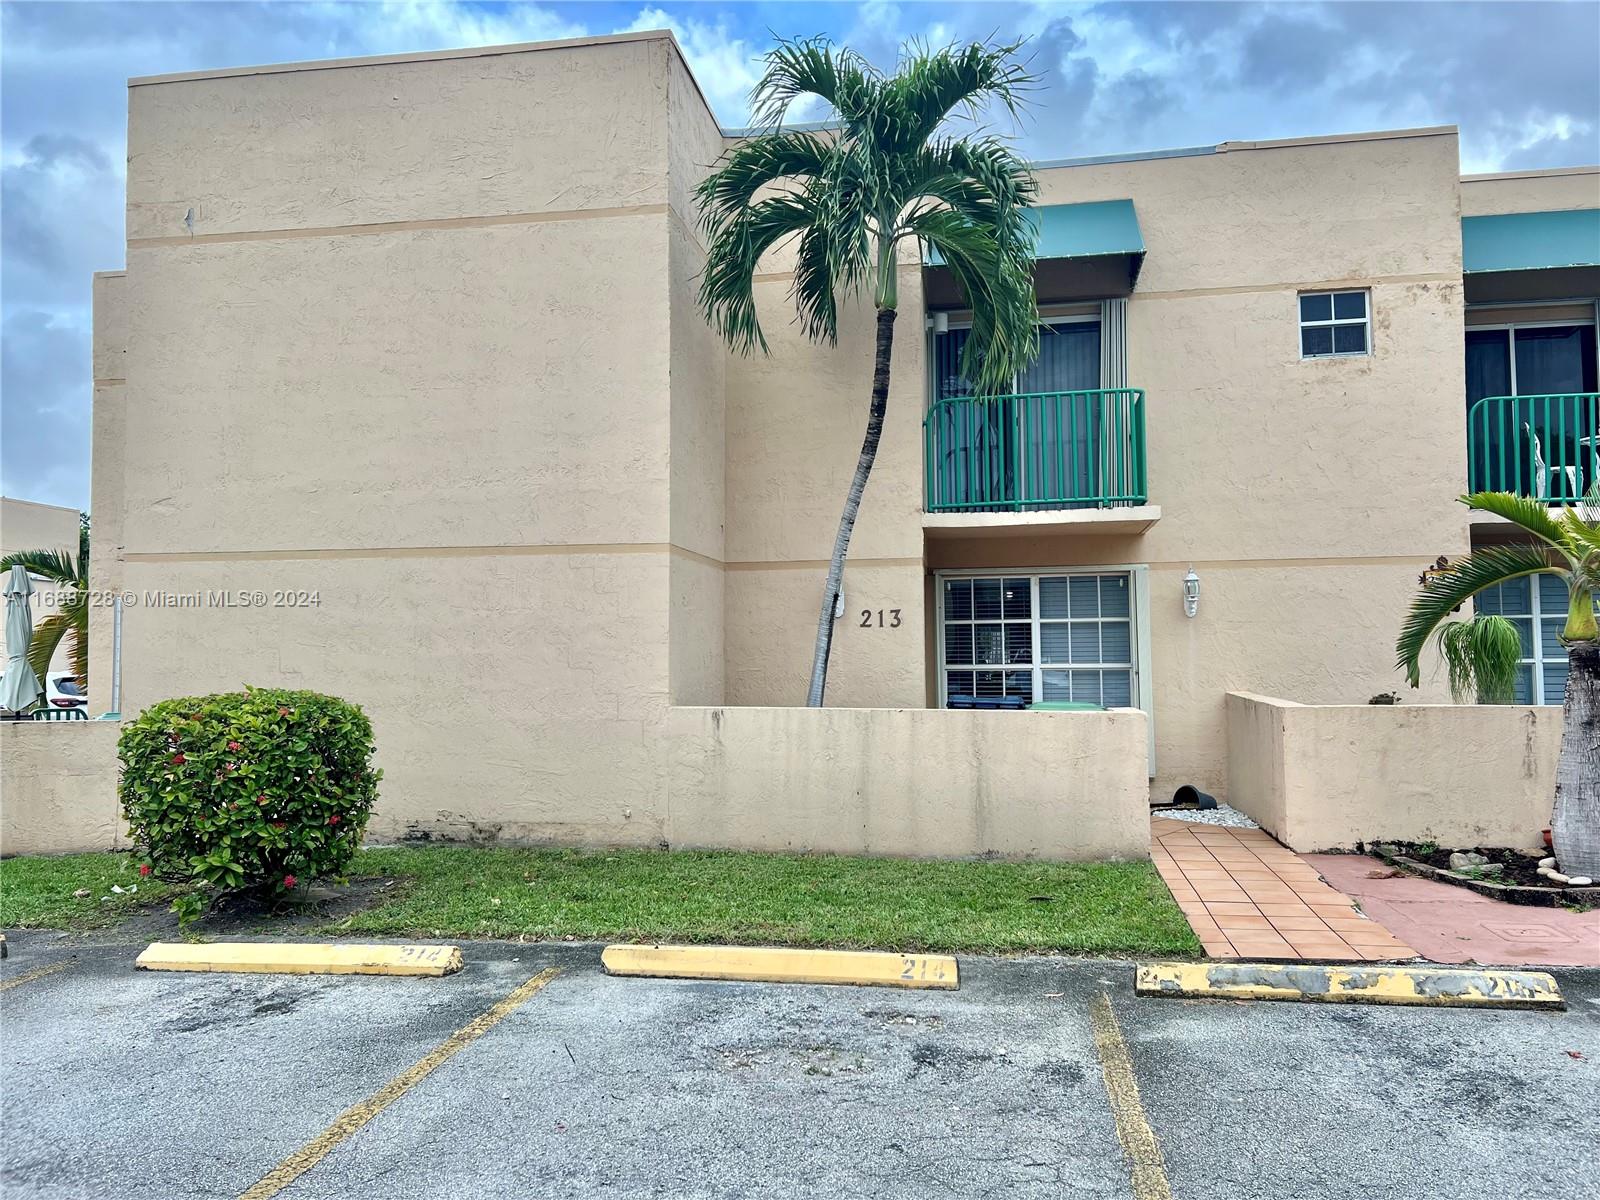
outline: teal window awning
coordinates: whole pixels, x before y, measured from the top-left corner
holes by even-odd
[[[1040,234],[1035,254],[1037,259],[1069,259],[1121,254],[1144,254],[1145,248],[1132,200],[1124,199],[1084,203],[1042,206],[1031,211]]]
[[[1132,199],[1038,206],[1028,211],[1028,219],[1037,231],[1036,258],[1040,260],[1086,258],[1113,255],[1143,255],[1145,248]],[[929,265],[943,265],[943,259],[930,246],[927,259]]]
[[[1468,274],[1600,266],[1600,209],[1573,210],[1464,217],[1462,223],[1463,273]]]
[[[1137,280],[1146,252],[1132,199],[1121,199],[1070,204],[1042,205],[1028,210],[1027,219],[1037,232],[1035,290],[1040,303],[1127,296]],[[965,301],[938,253],[927,247],[926,298],[930,308],[957,307]]]

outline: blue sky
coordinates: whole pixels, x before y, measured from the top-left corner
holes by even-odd
[[[398,3],[37,3],[8,0],[0,15],[0,493],[51,503],[88,505],[90,408],[90,273],[122,266],[127,76],[267,62],[415,51],[665,27],[673,28],[723,124],[744,124],[745,99],[771,37],[829,34],[887,67],[911,36],[935,42],[1025,36],[1044,85],[1019,141],[1034,157],[1057,158],[1250,139],[1446,123],[1461,125],[1463,171],[1506,170],[1600,162],[1600,5],[1592,3],[1260,4],[1190,3],[719,3],[469,4],[432,0]]]

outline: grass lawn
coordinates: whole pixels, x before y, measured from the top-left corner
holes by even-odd
[[[69,929],[86,929],[106,927],[154,902],[168,903],[177,890],[150,877],[142,878],[137,873],[138,860],[132,854],[94,853],[49,857],[16,857],[0,861],[0,929],[35,927]],[[112,893],[112,886],[138,889],[133,893]],[[83,898],[73,894],[81,889],[90,893]]]
[[[1199,954],[1200,946],[1150,863],[1059,864],[928,861],[704,852],[617,851],[605,852],[430,847],[363,850],[352,865],[351,877],[392,877],[402,884],[374,906],[318,929],[324,934],[700,941],[990,953],[1048,951],[1088,954]],[[56,859],[14,859],[0,862],[0,925],[82,925],[72,893],[92,871],[102,875],[123,856],[87,855]]]

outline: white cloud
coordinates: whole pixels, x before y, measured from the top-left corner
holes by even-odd
[[[628,32],[669,28],[677,39],[695,77],[720,123],[726,127],[740,127],[748,122],[748,96],[761,75],[761,54],[750,42],[732,33],[725,19],[710,23],[693,18],[681,21],[661,8],[645,8],[626,28]]]
[[[417,49],[479,46],[584,37],[591,29],[536,4],[514,4],[494,13],[442,0],[388,0],[382,3],[360,4],[337,3],[318,6],[332,26],[348,25],[352,36],[367,48],[363,53],[404,52]]]

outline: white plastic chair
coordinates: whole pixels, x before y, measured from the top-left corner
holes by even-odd
[[[1577,468],[1572,465],[1556,468],[1548,467],[1545,460],[1540,439],[1528,423],[1524,423],[1524,430],[1530,439],[1533,461],[1533,484],[1535,489],[1534,498],[1542,500],[1550,500],[1549,488],[1550,476],[1557,474],[1565,475],[1566,487],[1562,497],[1568,501],[1578,497]]]

